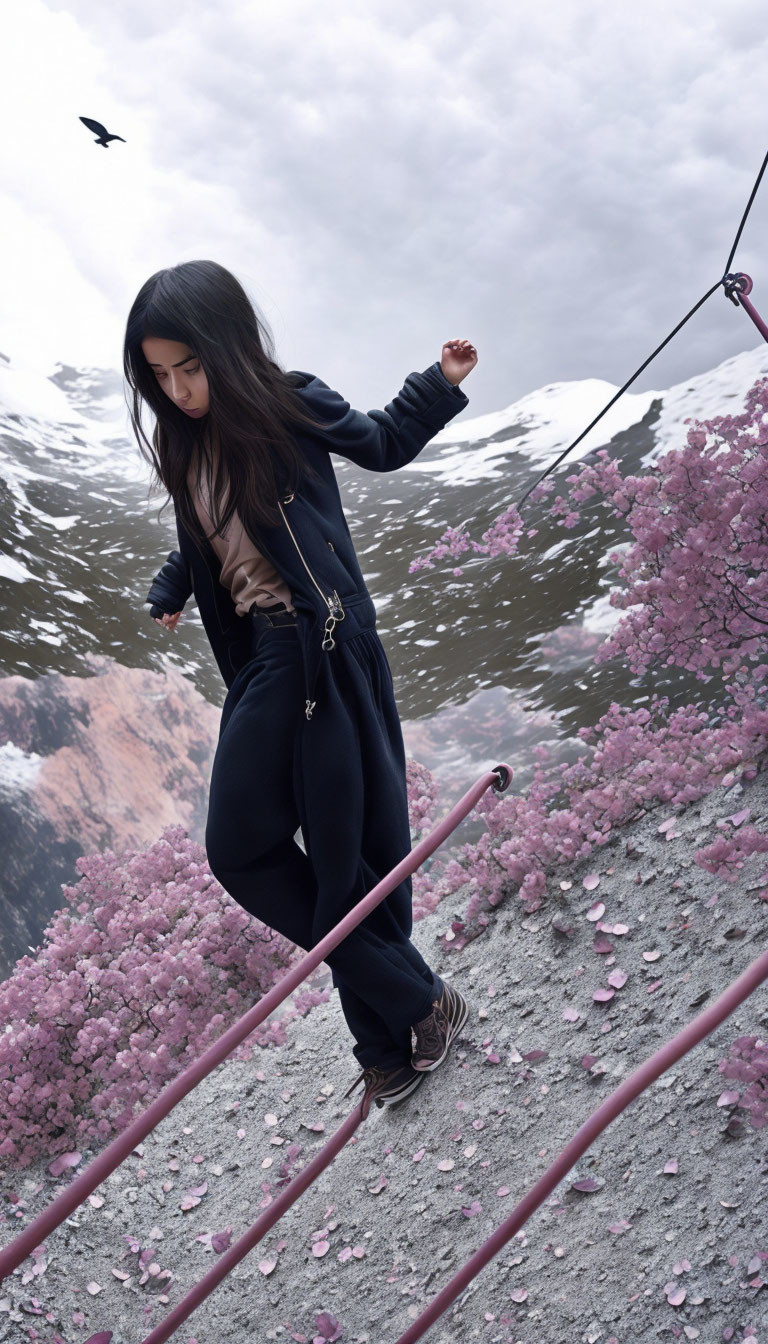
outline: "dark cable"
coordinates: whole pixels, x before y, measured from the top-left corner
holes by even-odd
[[[690,318],[715,291],[728,280],[732,280],[728,273],[745,224],[757,191],[768,162],[768,153],[766,153],[738,229],[725,269],[723,277],[709,289],[675,328],[613,397],[595,418],[522,495],[517,506],[518,510],[536,487],[546,476],[552,472],[567,455],[599,421],[655,357]],[[725,293],[733,302],[738,303],[726,287]]]
[[[725,273],[729,272],[743,229],[768,161],[768,152],[764,159],[737,232],[736,237],[725,267]]]

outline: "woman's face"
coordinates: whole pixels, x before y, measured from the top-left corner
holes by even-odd
[[[155,337],[145,337],[141,343],[142,351],[161,387],[174,404],[194,418],[200,418],[209,411],[209,393],[207,377],[197,357],[188,345]]]

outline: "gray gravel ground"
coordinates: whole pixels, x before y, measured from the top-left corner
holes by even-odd
[[[460,989],[472,1006],[468,1023],[444,1063],[400,1107],[374,1108],[335,1162],[172,1336],[180,1344],[246,1344],[251,1341],[322,1339],[314,1317],[324,1311],[338,1322],[342,1344],[394,1344],[429,1301],[506,1217],[594,1108],[640,1063],[722,991],[764,948],[768,908],[756,890],[768,857],[749,860],[737,885],[713,877],[692,862],[693,852],[719,836],[717,822],[749,806],[753,825],[768,816],[768,779],[758,780],[718,790],[680,814],[677,839],[657,829],[673,812],[665,808],[617,832],[609,846],[551,879],[559,898],[528,918],[514,897],[498,910],[486,932],[460,952],[444,954],[436,938],[465,903],[459,893],[414,929],[415,941],[439,973]],[[768,1344],[768,1259],[766,1131],[727,1123],[732,1112],[716,1103],[727,1083],[716,1067],[736,1035],[766,1034],[766,998],[763,986],[720,1028],[630,1105],[424,1337],[432,1344],[541,1344],[746,1339]],[[289,1045],[261,1052],[249,1063],[224,1062],[199,1086],[70,1220],[46,1240],[43,1272],[23,1283],[21,1268],[0,1287],[0,1341],[82,1344],[98,1331],[112,1331],[112,1344],[138,1344],[210,1267],[218,1253],[198,1237],[231,1229],[232,1244],[252,1225],[292,1143],[302,1144],[296,1171],[340,1125],[361,1096],[342,1097],[358,1072],[336,994],[291,1027]],[[2,1177],[3,1243],[45,1207],[62,1184],[40,1164]],[[596,899],[606,903],[605,922],[627,924],[611,958],[594,951],[595,924],[585,916]],[[143,1285],[126,1235],[153,1252],[154,1271]],[[628,979],[607,1004],[591,998],[618,967]],[[206,1185],[194,1208],[180,1208],[185,1192]],[[595,1178],[595,1191],[574,1191],[573,1180]],[[22,1197],[23,1217],[16,1221],[8,1192]],[[686,1294],[678,1306],[668,1301],[673,1283]],[[552,928],[553,918],[574,928],[570,937]],[[584,890],[583,878],[600,874],[597,890]],[[562,1019],[566,1006],[579,1010],[577,1022]],[[539,1049],[547,1054],[534,1062],[521,1057]],[[560,895],[561,878],[574,884]]]

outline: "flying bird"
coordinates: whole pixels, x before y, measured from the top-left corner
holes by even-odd
[[[98,137],[95,143],[99,144],[106,148],[109,141],[115,140],[119,140],[126,143],[123,137],[116,135],[110,134],[100,122],[88,117],[81,116],[80,119],[88,129],[92,130]]]

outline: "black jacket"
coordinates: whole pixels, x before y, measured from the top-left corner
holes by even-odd
[[[376,625],[376,610],[359,565],[344,511],[330,454],[334,452],[371,471],[390,472],[412,461],[438,431],[469,403],[466,395],[444,377],[438,361],[423,372],[409,374],[402,389],[384,410],[356,411],[343,397],[314,375],[293,370],[290,376],[311,416],[330,425],[327,438],[312,430],[294,429],[296,441],[320,475],[320,481],[303,481],[300,491],[282,498],[280,525],[246,528],[256,547],[268,558],[289,587],[296,610],[304,667],[306,696],[305,713],[309,720],[317,703],[312,698],[322,658],[334,645]],[[154,580],[146,599],[154,614],[179,612],[193,593],[208,639],[227,688],[251,656],[251,624],[238,614],[229,590],[219,582],[222,565],[209,542],[205,544],[205,559],[176,514],[179,551],[172,551]]]

